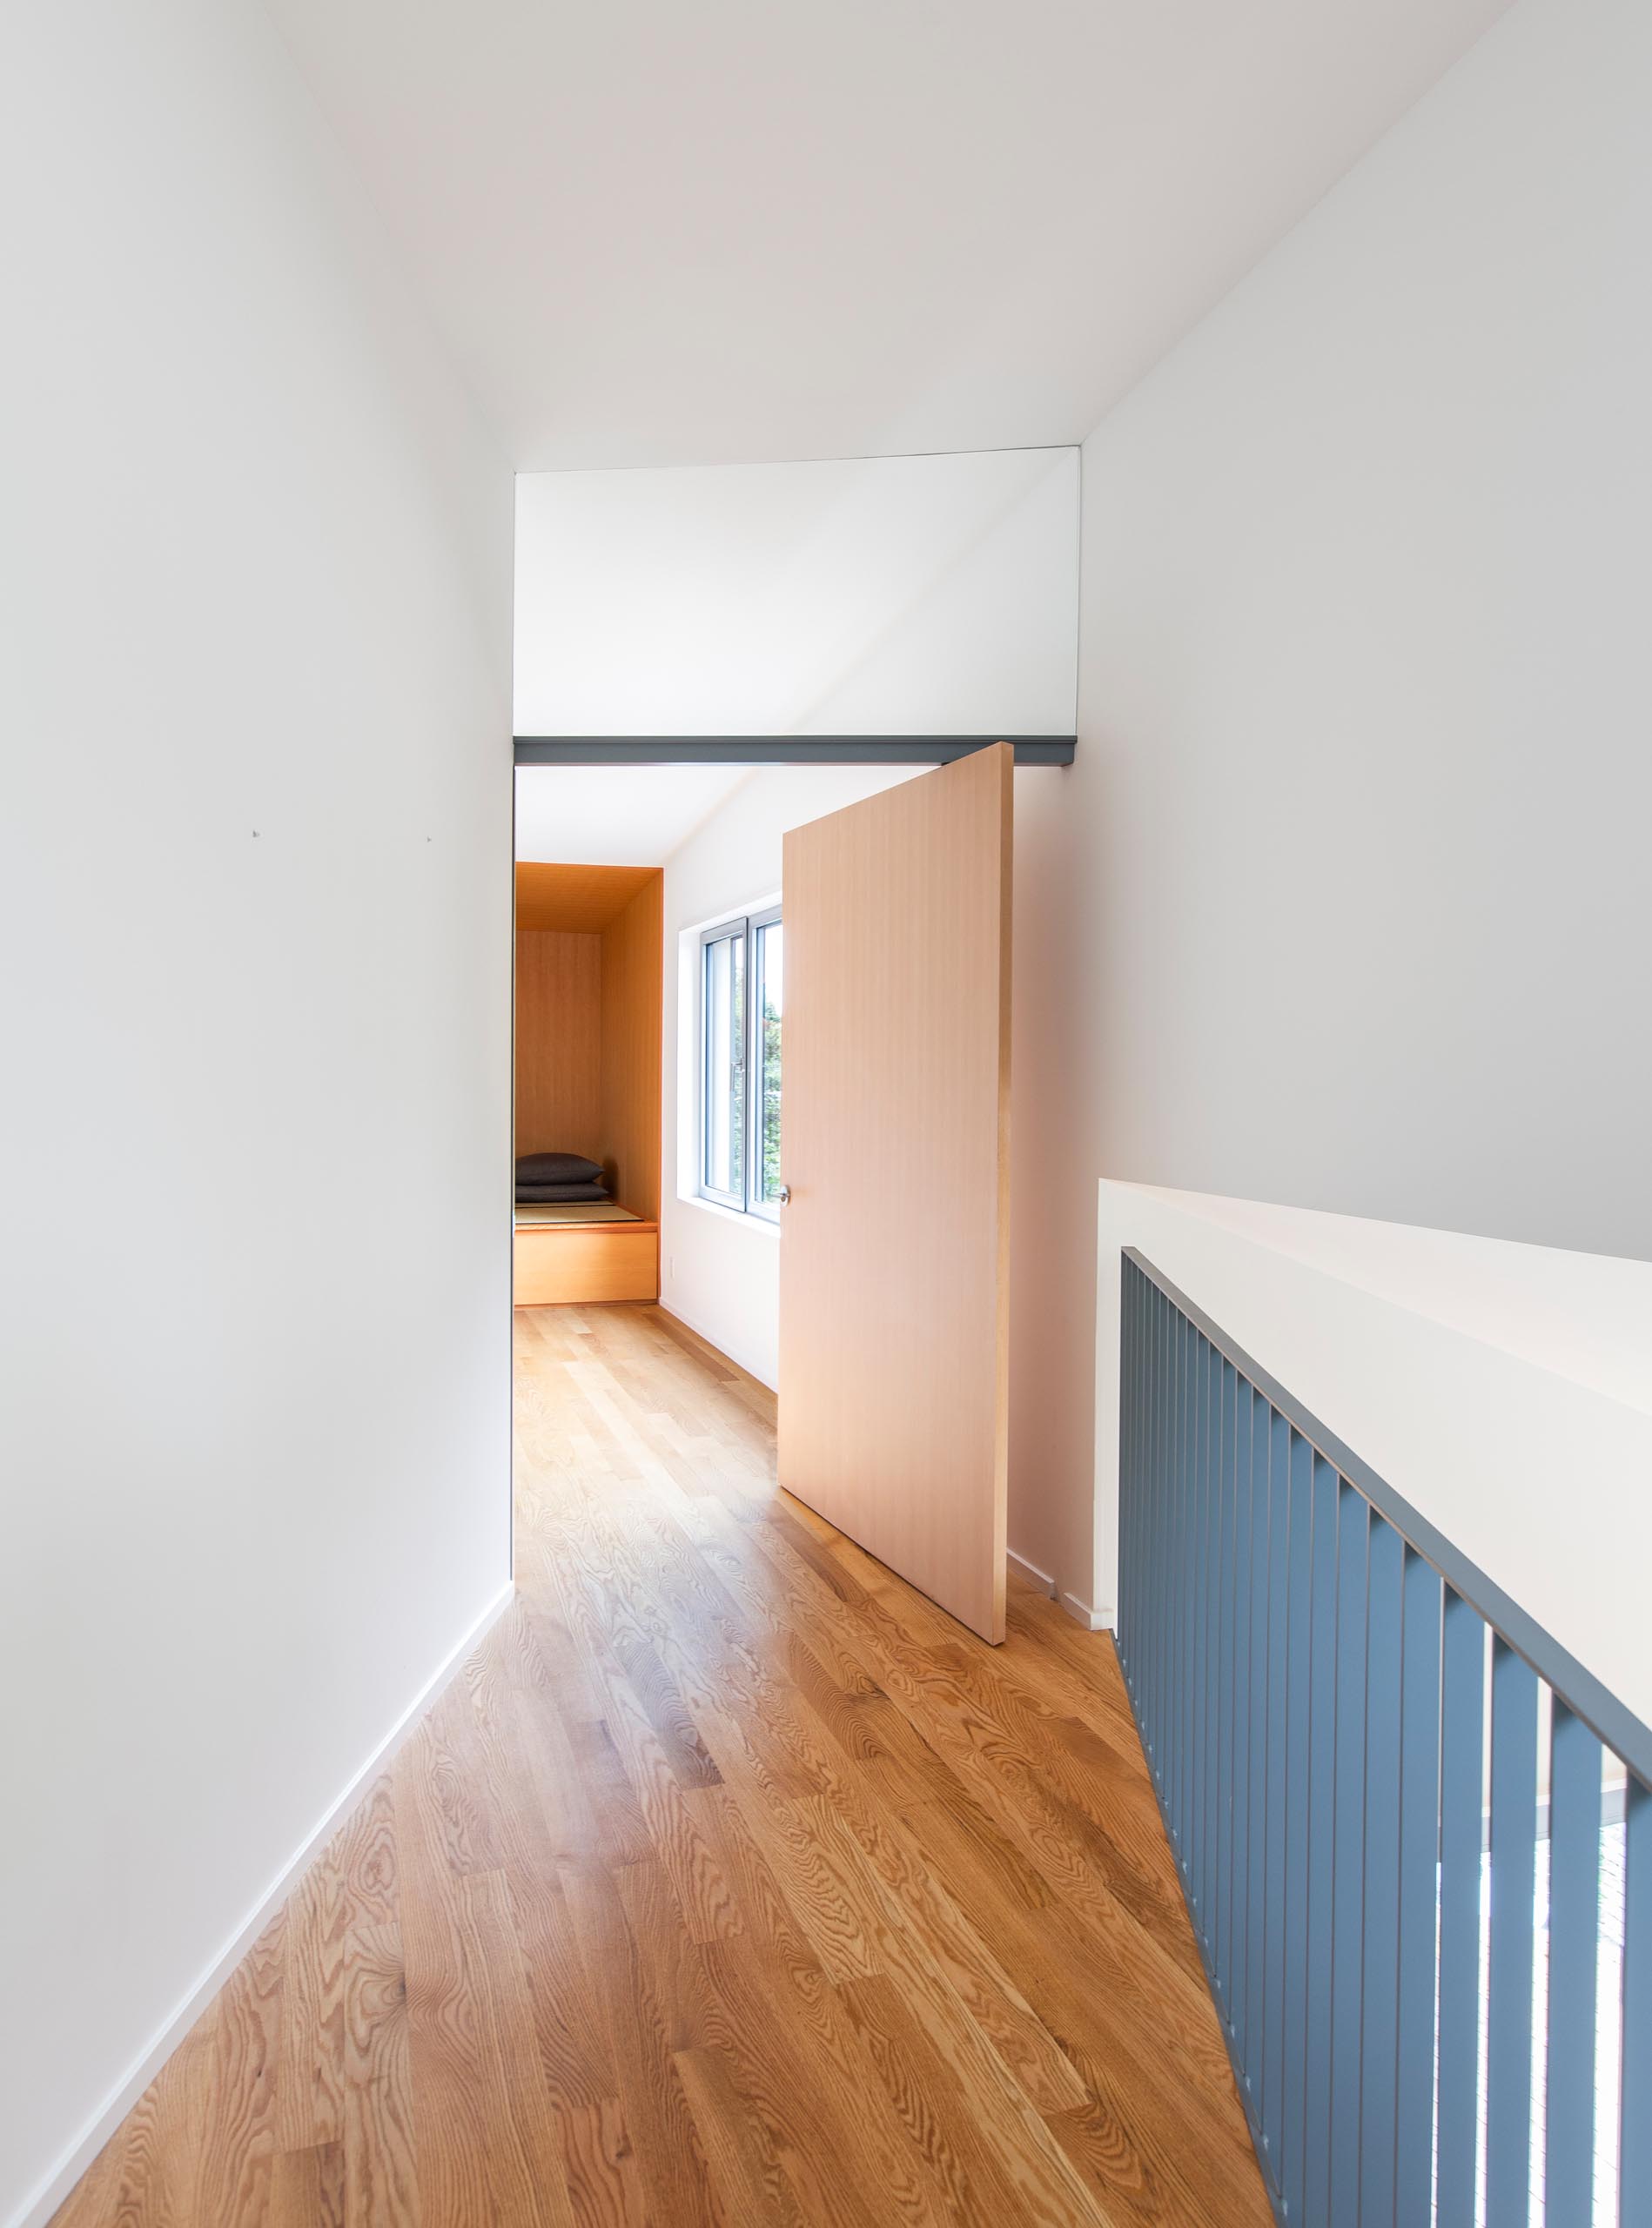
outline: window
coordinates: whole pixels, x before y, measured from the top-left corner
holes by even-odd
[[[719,923],[703,931],[701,943],[701,1126],[699,1187],[700,1194],[727,1207],[777,1220],[780,1203],[780,1127],[783,930],[778,909]]]

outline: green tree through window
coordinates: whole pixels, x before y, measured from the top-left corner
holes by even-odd
[[[769,1206],[777,1203],[780,1191],[783,928],[778,919],[760,923],[756,929],[755,983],[758,1023],[759,1081],[757,1182],[760,1203]]]

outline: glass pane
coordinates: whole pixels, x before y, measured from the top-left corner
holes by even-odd
[[[783,953],[783,927],[776,921],[756,929],[754,963],[760,1041],[757,1051],[759,1068],[756,1156],[753,1181],[758,1204],[776,1204],[780,1191],[781,1061]]]
[[[703,1181],[708,1189],[743,1198],[744,936],[736,933],[705,945],[704,1026],[705,1083]]]

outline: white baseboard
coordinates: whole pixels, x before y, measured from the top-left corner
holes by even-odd
[[[8,2228],[44,2228],[116,2131],[122,2120],[219,1990],[291,1891],[302,1873],[344,1821],[366,1785],[397,1748],[406,1732],[510,1602],[515,1588],[512,1580],[494,1597],[444,1658],[267,1889],[263,1896],[61,2158],[12,2218]]]
[[[1114,1619],[1111,1611],[1098,1611],[1073,1594],[1064,1592],[1058,1597],[1061,1605],[1067,1614],[1087,1630],[1093,1632],[1112,1629]]]
[[[657,1303],[661,1312],[684,1326],[715,1352],[772,1392],[778,1389],[750,1363],[732,1352],[725,1342],[726,1333],[715,1334],[677,1304],[675,1298],[668,1302],[662,1297]],[[732,1218],[743,1222],[749,1218],[741,1214]]]
[[[1059,1599],[1058,1590],[1055,1578],[1011,1549],[1007,1551],[1007,1561],[1024,1578],[1038,1587],[1039,1590],[1051,1599]]]

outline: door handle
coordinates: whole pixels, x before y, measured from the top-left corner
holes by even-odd
[[[782,1184],[777,1195],[779,1202],[782,1205],[789,1205],[792,1197],[791,1187],[787,1184]]]

